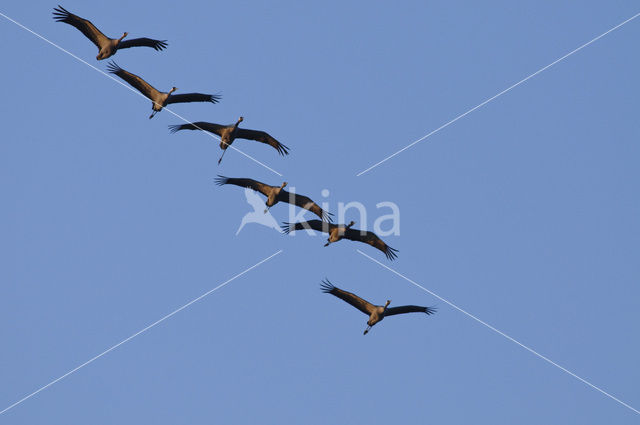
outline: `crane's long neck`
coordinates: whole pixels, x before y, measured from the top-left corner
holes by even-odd
[[[240,117],[235,124],[233,128],[234,131],[238,128],[239,124],[243,121],[243,117]]]
[[[116,41],[119,43],[126,37],[128,36],[128,32],[124,32],[123,35]]]

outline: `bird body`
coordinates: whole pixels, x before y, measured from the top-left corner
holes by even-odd
[[[58,22],[63,22],[73,26],[81,32],[98,47],[99,51],[96,60],[102,60],[111,57],[120,49],[134,47],[151,47],[158,51],[162,50],[168,46],[166,40],[158,40],[147,38],[139,38],[122,41],[128,35],[127,31],[123,33],[122,37],[115,39],[106,36],[88,20],[78,16],[69,12],[60,5],[53,11],[54,19]]]
[[[280,187],[271,186],[269,192],[267,196],[266,205],[269,209],[271,207],[284,198],[283,188],[288,184],[284,181]],[[285,193],[289,193],[286,190]]]
[[[346,233],[355,223],[353,220],[348,225],[344,226],[335,226],[329,228],[329,235],[328,242],[324,245],[325,247],[332,243],[336,242],[344,238]]]
[[[200,93],[188,93],[176,95],[171,94],[178,89],[174,87],[168,92],[162,92],[156,89],[140,77],[121,68],[112,60],[107,67],[108,71],[118,76],[135,88],[146,97],[152,101],[152,108],[154,112],[148,117],[151,118],[158,112],[162,110],[166,105],[174,103],[199,102],[205,102],[218,103],[220,96]]]
[[[366,334],[370,328],[384,319],[386,309],[390,303],[390,300],[387,300],[385,306],[377,306],[379,305],[374,306],[373,310],[370,314],[369,320],[367,321],[368,329],[365,330],[364,334]]]
[[[345,239],[366,243],[383,252],[389,260],[394,260],[397,256],[398,250],[390,247],[373,232],[354,229],[350,228],[356,223],[352,220],[348,225],[327,223],[319,220],[310,220],[305,222],[291,223],[283,223],[282,230],[286,234],[296,230],[311,229],[329,234],[325,247],[332,243]]]
[[[261,193],[267,197],[266,203],[267,209],[264,210],[265,213],[273,206],[279,202],[289,203],[308,210],[315,214],[325,221],[331,221],[331,213],[325,211],[312,200],[306,196],[286,191],[283,188],[288,184],[284,181],[281,186],[271,186],[255,180],[247,178],[229,178],[219,175],[215,182],[219,185],[231,184],[242,187],[249,188]]]
[[[243,121],[244,117],[240,117],[235,124],[224,125],[206,122],[196,122],[169,126],[171,132],[174,133],[181,130],[201,130],[216,134],[220,137],[220,147],[224,152],[218,161],[218,165],[221,161],[227,148],[233,143],[236,138],[242,139],[253,140],[270,145],[277,150],[280,155],[287,155],[289,148],[279,142],[269,134],[263,131],[238,128],[239,124]]]
[[[243,117],[240,117],[235,124],[223,127],[220,131],[221,142],[220,143],[220,148],[225,151],[233,142],[237,136],[239,123],[243,121]]]
[[[428,315],[434,314],[437,310],[433,307],[426,307],[410,305],[388,308],[391,301],[387,300],[384,306],[380,305],[375,305],[365,300],[350,292],[345,291],[336,287],[326,279],[322,281],[321,288],[323,292],[332,294],[353,306],[369,316],[367,323],[368,327],[364,330],[365,336],[373,326],[383,320],[385,317],[400,314],[418,312],[426,313]]]

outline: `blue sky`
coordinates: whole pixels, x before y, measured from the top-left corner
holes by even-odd
[[[243,127],[265,130],[292,149],[288,158],[256,143],[239,141],[233,145],[281,173],[281,177],[231,150],[218,167],[219,142],[197,132],[169,133],[167,126],[181,121],[165,110],[149,121],[150,102],[1,17],[4,140],[0,144],[0,279],[3,285],[0,300],[0,411],[13,403],[276,252],[280,254],[0,416],[0,423],[157,423],[465,423],[637,423],[638,415],[358,253],[359,249],[639,410],[640,406],[637,327],[640,322],[640,197],[638,95],[640,20],[634,20],[361,177],[356,174],[640,11],[636,2],[409,2],[395,6],[387,2],[303,4],[299,2],[75,2],[61,5],[92,22],[108,35],[146,36],[169,40],[164,53],[142,48],[119,52],[113,59],[158,88],[223,94],[220,104],[175,104],[170,109],[190,120],[229,123],[244,115]],[[328,202],[334,213],[339,202],[359,201],[368,208],[371,227],[378,202],[393,201],[401,208],[400,235],[385,238],[400,253],[394,263],[369,246],[344,241],[323,249],[324,238],[300,234],[291,238],[253,223],[235,235],[243,215],[251,210],[240,188],[214,186],[216,174],[257,179],[277,186],[285,179],[301,193]],[[50,18],[54,3],[5,1],[0,11],[103,71],[107,63],[94,60],[98,50],[77,30]],[[324,278],[375,303],[437,305],[437,315],[390,317],[363,337],[367,317],[340,300],[320,292],[319,283]],[[288,208],[277,204],[271,212],[278,221],[287,220]]]

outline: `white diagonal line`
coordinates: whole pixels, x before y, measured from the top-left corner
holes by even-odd
[[[591,44],[636,18],[640,15],[640,13],[638,13],[594,38],[582,45],[528,76],[498,93],[439,127],[429,133],[406,146],[366,169],[358,173],[356,176],[360,176],[364,174],[406,150],[452,124],[458,120],[478,109],[497,98],[530,79]]]
[[[241,272],[219,285],[196,298],[135,333],[85,362],[61,376],[52,381],[26,396],[0,411],[0,415],[20,404],[44,390],[91,363],[129,341],[141,334],[154,327],[184,309],[226,285],[241,276],[259,266],[284,251],[280,250]]]
[[[105,72],[94,66],[70,52],[27,27],[4,14],[0,11],[0,16],[1,16],[25,30],[79,61],[131,91],[132,92],[148,100],[148,98],[138,91]],[[284,176],[278,172],[232,145],[226,145],[248,158],[272,172],[280,176]],[[167,107],[162,108],[185,122],[192,124],[189,120],[176,113]],[[198,129],[217,140],[221,139],[217,136],[197,126],[193,125]]]
[[[538,357],[568,374],[608,397],[638,414],[640,414],[640,411],[586,380],[558,364],[541,354],[510,336],[494,327],[442,297],[433,292],[400,273],[357,249],[358,253],[362,255],[381,266],[426,292],[442,301],[469,317],[495,332],[528,351]]]

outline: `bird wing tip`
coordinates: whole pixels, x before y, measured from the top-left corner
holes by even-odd
[[[330,293],[336,287],[328,280],[329,279],[325,277],[322,281],[320,287],[321,285],[321,290],[326,293]]]
[[[397,253],[400,251],[387,245],[385,251],[384,251],[387,258],[392,261],[399,257],[398,256]]]
[[[228,178],[224,176],[219,175],[214,179],[216,183],[216,184],[220,186],[225,184],[228,182]]]
[[[107,71],[111,73],[116,73],[121,70],[123,69],[121,68],[120,68],[114,60],[110,60],[107,65]]]
[[[284,234],[289,234],[291,231],[291,223],[286,222],[282,222],[281,229],[282,230]]]
[[[71,14],[65,9],[61,5],[57,5],[59,6],[53,8],[54,12],[51,13],[69,16]]]

